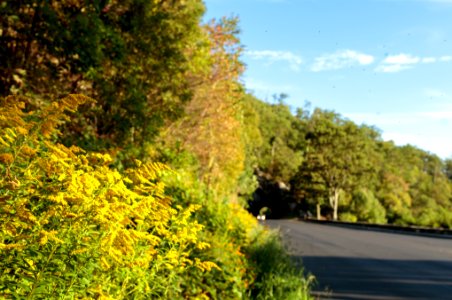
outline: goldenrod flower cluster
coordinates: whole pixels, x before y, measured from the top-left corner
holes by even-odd
[[[65,113],[90,100],[80,95],[71,95],[39,111],[28,111],[26,99],[11,97],[2,100],[0,110],[0,298],[41,299],[65,298],[76,299],[147,299],[168,296],[168,286],[181,274],[193,268],[204,271],[218,269],[217,264],[192,256],[193,251],[204,251],[210,245],[199,237],[203,227],[191,218],[199,206],[193,205],[186,208],[171,206],[171,200],[166,195],[160,177],[172,171],[160,163],[142,163],[136,160],[136,168],[120,173],[110,167],[112,160],[109,154],[88,153],[78,147],[69,147],[53,142],[52,138],[57,132],[56,126],[66,119]]]

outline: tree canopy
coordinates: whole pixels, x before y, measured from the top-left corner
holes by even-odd
[[[258,170],[265,170],[274,181],[283,180],[290,188],[290,192],[279,193],[281,200],[271,202],[273,206],[286,207],[286,213],[298,214],[300,209],[315,214],[320,218],[322,213],[328,217],[350,221],[361,221],[442,227],[451,227],[452,205],[450,159],[442,160],[435,155],[409,145],[396,147],[392,142],[383,141],[377,128],[365,125],[358,125],[334,112],[316,108],[311,112],[299,109],[296,115],[292,114],[290,108],[282,103],[274,104],[258,102],[256,109],[259,113],[261,122],[260,131],[263,138],[263,145],[256,150],[258,154]],[[287,207],[299,207],[294,211],[288,211]],[[275,144],[276,136],[280,144]],[[272,153],[272,149],[276,149],[277,154]],[[269,208],[274,211],[279,209],[273,207]],[[270,194],[275,197],[275,193]]]

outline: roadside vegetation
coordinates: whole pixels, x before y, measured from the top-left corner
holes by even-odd
[[[236,19],[223,19],[203,24],[204,4],[200,0],[178,1],[139,0],[125,1],[65,1],[0,1],[0,299],[308,299],[309,282],[302,277],[301,269],[293,265],[278,236],[260,225],[246,209],[248,199],[256,188],[254,143],[260,140],[256,114],[244,100],[245,92],[239,80],[244,68],[239,59],[241,51]]]

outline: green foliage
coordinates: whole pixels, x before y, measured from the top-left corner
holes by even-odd
[[[339,219],[340,221],[349,222],[357,222],[358,220],[358,216],[357,218],[356,214],[349,212],[343,212],[339,214]]]
[[[302,160],[301,150],[302,148],[299,143],[303,143],[303,133],[300,129],[299,122],[291,113],[290,108],[281,101],[276,104],[269,104],[261,101],[248,94],[245,100],[253,106],[259,117],[259,128],[262,144],[255,149],[257,160],[258,169],[276,181],[282,181],[288,183],[297,170]]]
[[[446,176],[449,180],[452,180],[452,158],[449,158],[444,161],[443,167],[443,171]]]
[[[350,209],[356,217],[356,221],[363,221],[371,223],[381,224],[385,224],[387,222],[386,217],[386,211],[382,204],[380,203],[371,190],[361,188],[354,192],[352,198],[352,203]]]
[[[450,228],[450,210],[452,207],[452,198],[451,181],[447,176],[447,161],[443,162],[436,156],[411,146],[397,147],[389,143],[382,146],[385,156],[384,167],[382,168],[380,186],[377,193],[381,202],[385,207],[387,211],[388,220],[393,223],[402,224],[412,224],[435,227],[443,227]]]
[[[238,39],[237,19],[225,19],[200,26],[204,5],[202,1],[118,0],[8,1],[0,1],[0,96],[11,94],[28,96],[26,108],[8,104],[0,117],[2,124],[0,163],[2,173],[0,207],[4,213],[1,241],[2,283],[0,295],[49,299],[64,296],[75,298],[98,298],[235,299],[248,297],[250,286],[257,281],[253,266],[261,262],[251,260],[247,252],[258,230],[260,240],[269,238],[239,203],[251,195],[257,184],[253,171],[256,165],[256,150],[261,134],[258,125],[258,114],[243,98],[243,88],[239,81],[243,66],[239,60],[241,49]],[[74,109],[88,98],[72,95],[57,103],[48,99],[79,92],[97,99],[97,105],[90,101]],[[155,157],[174,167],[178,173],[171,172],[164,165],[152,163]],[[293,139],[286,135],[278,148]],[[283,161],[285,155],[297,156],[289,151],[276,159]],[[164,181],[170,188],[163,192]],[[284,173],[283,166],[277,172]]]
[[[310,283],[304,280],[301,273],[294,267],[276,235],[259,226],[255,218],[245,211],[242,206],[227,199],[217,199],[213,193],[206,192],[207,185],[197,180],[196,173],[188,172],[181,169],[178,172],[180,176],[167,176],[164,181],[167,186],[167,192],[171,194],[175,202],[185,207],[193,204],[202,206],[196,213],[197,220],[204,225],[203,236],[212,246],[200,253],[200,258],[216,263],[222,269],[209,272],[201,272],[194,270],[183,280],[185,297],[190,298],[200,297],[201,291],[205,291],[204,295],[209,298],[218,299],[290,299],[293,295],[294,299],[307,299]]]
[[[201,62],[199,57],[208,57],[203,45],[204,35],[199,25],[204,9],[203,1],[197,0],[168,2],[153,0],[107,1],[103,0],[87,1],[80,0],[72,1],[67,0],[55,2],[27,0],[23,1],[2,1],[0,7],[2,33],[0,37],[0,96],[15,93],[38,95],[46,99],[75,92],[82,92],[99,100],[97,109],[87,108],[82,110],[65,129],[64,143],[68,145],[75,143],[87,149],[98,150],[107,147],[141,145],[154,138],[166,119],[181,116],[183,104],[189,100],[192,93],[187,73],[203,69],[192,64]]]
[[[312,275],[305,279],[301,268],[296,268],[284,248],[278,235],[274,233],[269,234],[262,231],[255,239],[254,243],[250,244],[247,252],[255,263],[255,271],[257,275],[256,281],[252,286],[250,292],[251,299],[309,299],[308,292],[313,279]],[[263,233],[267,236],[262,236]]]
[[[202,226],[190,216],[198,206],[172,207],[170,199],[166,196],[161,178],[165,172],[171,174],[166,166],[156,163],[143,164],[136,160],[136,168],[127,170],[122,174],[108,166],[113,162],[109,154],[89,153],[74,146],[69,148],[50,140],[66,110],[72,110],[89,99],[79,95],[71,95],[45,108],[42,112],[26,111],[25,100],[13,97],[3,98],[0,108],[0,174],[1,215],[0,230],[0,292],[7,298],[33,299],[37,298],[56,299],[64,295],[76,298],[83,297],[105,299],[121,299],[174,298],[180,294],[181,278],[195,268],[204,272],[218,267],[215,263],[201,260],[194,253],[210,247],[200,236]]]
[[[337,211],[340,210],[339,219],[349,221],[363,221],[377,223],[390,223],[406,225],[418,225],[450,228],[452,201],[451,181],[449,175],[448,160],[442,161],[436,156],[411,146],[396,147],[392,142],[383,142],[375,129],[367,126],[358,126],[335,113],[317,109],[311,114],[299,114],[304,121],[298,124],[306,126],[304,139],[307,146],[301,166],[291,180],[292,194],[298,199],[302,207],[313,210],[315,206],[320,206],[328,214],[327,202],[331,205],[333,219]]]
[[[384,174],[382,180],[381,184],[382,184],[378,195],[381,200],[382,204],[386,207],[387,211],[388,219],[392,222],[396,221],[399,223],[406,224],[410,221],[411,217],[410,206],[411,208],[412,201],[411,197],[409,193],[409,185],[400,177],[396,176],[392,174]]]
[[[242,130],[242,140],[244,144],[245,152],[245,156],[244,169],[238,181],[238,190],[237,192],[239,196],[245,204],[252,199],[253,192],[255,192],[259,185],[257,178],[254,173],[259,166],[258,157],[257,158],[258,149],[263,145],[262,136],[259,128],[260,120],[259,115],[253,106],[253,102],[248,100],[249,95],[245,94],[242,100],[242,114],[241,118]]]
[[[57,126],[63,122],[65,111],[71,110],[91,99],[78,95],[71,95],[39,111],[25,111],[25,99],[10,97],[4,100],[0,109],[0,171],[2,175],[0,182],[1,201],[0,250],[0,292],[5,298],[58,299],[63,295],[74,298],[117,299],[147,299],[151,298],[174,299],[246,299],[253,293],[260,299],[277,299],[282,296],[308,297],[308,283],[303,281],[284,253],[280,242],[259,225],[256,220],[239,205],[230,201],[212,201],[212,194],[205,192],[206,186],[184,166],[191,163],[184,154],[167,153],[167,161],[178,162],[182,168],[177,174],[161,164],[135,162],[136,166],[121,173],[110,167],[112,160],[111,155],[85,151],[74,146],[69,148],[52,141]],[[256,254],[263,252],[273,259],[264,263],[264,256]],[[277,280],[278,286],[268,287],[272,280]]]
[[[341,191],[349,192],[371,172],[372,168],[370,159],[374,156],[375,150],[368,136],[369,130],[367,127],[361,128],[357,126],[351,121],[345,120],[335,113],[316,109],[312,114],[307,125],[307,132],[306,136],[307,144],[307,150],[302,164],[299,171],[301,173],[296,177],[299,181],[294,183],[298,188],[303,190],[307,186],[307,190],[323,190],[325,196],[327,196],[330,204],[333,209],[333,218],[337,220],[337,213]]]
[[[160,140],[171,148],[177,145],[195,155],[199,163],[199,178],[208,186],[210,191],[215,192],[220,196],[229,195],[236,192],[239,177],[243,175],[245,156],[245,135],[242,117],[244,112],[240,99],[242,95],[242,90],[238,80],[243,68],[238,58],[241,50],[237,36],[237,20],[224,18],[218,22],[212,22],[204,27],[207,34],[206,41],[210,55],[205,64],[207,72],[202,72],[198,74],[190,74],[190,80],[198,84],[193,89],[193,98],[185,108],[185,116],[167,126],[161,135]]]

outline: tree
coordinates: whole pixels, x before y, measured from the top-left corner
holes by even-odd
[[[449,216],[446,212],[452,208],[451,198],[452,192],[450,182],[445,171],[445,163],[435,155],[429,153],[410,145],[406,145],[401,147],[397,147],[391,143],[387,142],[381,145],[381,152],[384,153],[384,162],[380,174],[380,182],[376,194],[387,211],[387,215],[389,223],[406,224],[414,224],[439,227],[439,226],[450,227]]]
[[[288,105],[284,104],[283,100],[288,96],[282,94],[277,100],[277,104],[271,104],[260,101],[249,94],[248,99],[252,104],[259,116],[259,128],[262,138],[262,145],[256,149],[256,154],[258,161],[258,169],[270,179],[276,181],[281,181],[287,184],[295,173],[301,163],[303,147],[303,127],[300,120],[293,116]]]
[[[451,182],[452,180],[452,158],[451,158],[444,160],[444,164],[443,171],[444,173]]]
[[[183,112],[183,107],[191,98],[192,92],[187,74],[197,68],[198,58],[209,54],[203,52],[201,22],[204,6],[202,0],[174,1],[142,0],[111,1],[101,0],[86,1],[82,0],[44,1],[33,0],[15,1],[9,0],[0,2],[0,19],[2,31],[0,35],[0,95],[17,94],[27,94],[45,100],[76,92],[96,98],[99,108],[86,107],[66,125],[64,143],[70,144],[75,142],[88,149],[100,149],[110,147],[131,147],[152,141],[165,120],[178,118]]]
[[[315,170],[316,166],[313,164],[311,164],[309,169],[307,162],[303,161],[298,171],[293,177],[291,181],[292,193],[296,199],[302,199],[303,201],[301,205],[304,209],[308,209],[308,207],[313,206],[316,208],[316,216],[318,220],[321,219],[321,208],[325,203],[325,201],[328,197],[328,190],[324,183],[324,181],[319,172]]]
[[[349,192],[363,180],[372,170],[372,161],[371,157],[375,156],[375,145],[369,135],[369,128],[365,127],[361,128],[352,122],[344,119],[334,112],[315,109],[309,120],[306,137],[307,143],[307,150],[302,164],[299,169],[299,180],[296,184],[298,189],[307,191],[312,190],[323,191],[328,200],[333,212],[333,219],[337,221],[340,193],[342,191]]]
[[[358,221],[364,221],[372,223],[382,224],[386,223],[386,211],[382,204],[378,200],[372,191],[368,189],[364,188],[359,188],[353,192],[352,199],[351,211],[356,215]]]
[[[218,22],[213,21],[204,27],[207,39],[206,50],[208,55],[202,65],[208,66],[203,71],[189,74],[190,81],[193,86],[193,98],[185,108],[185,116],[179,120],[170,124],[160,139],[169,145],[179,143],[181,147],[195,154],[200,164],[199,177],[207,186],[209,192],[215,191],[223,195],[229,194],[236,189],[238,180],[244,170],[245,158],[244,122],[243,117],[244,110],[242,105],[243,91],[238,79],[243,70],[243,66],[239,60],[241,49],[238,38],[237,19],[228,19],[224,18]]]

